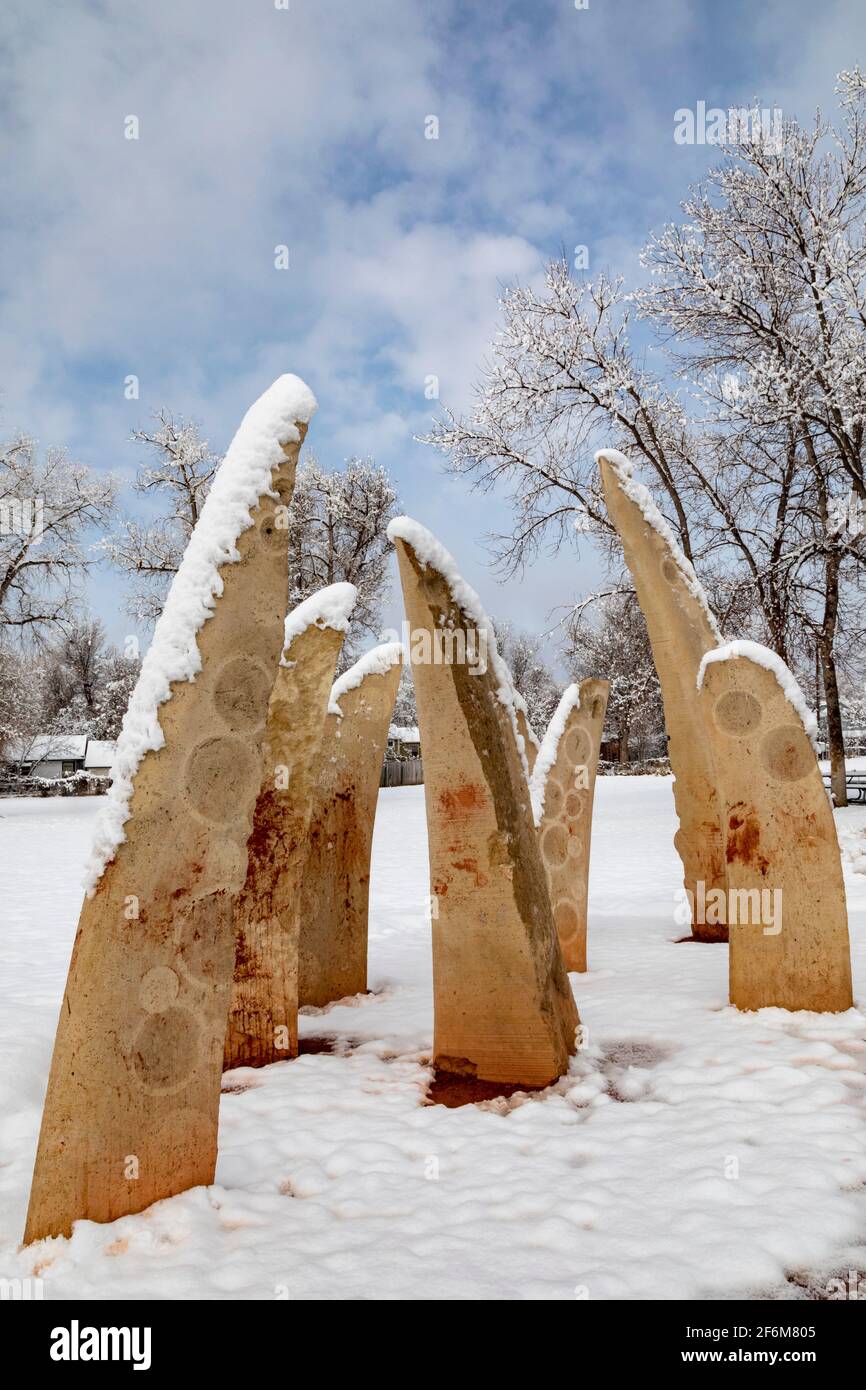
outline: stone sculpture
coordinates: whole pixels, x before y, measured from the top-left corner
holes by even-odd
[[[593,803],[600,744],[609,687],[607,680],[587,679],[566,689],[543,739],[530,784],[542,858],[547,875],[552,908],[566,970],[586,972],[587,903]]]
[[[707,654],[698,673],[699,700],[719,782],[719,799],[725,832],[728,892],[723,907],[730,934],[730,1002],[744,1011],[773,1006],[791,1010],[842,1011],[852,1006],[851,970],[845,893],[834,818],[810,737],[816,727],[793,677],[778,656],[753,642],[736,642]],[[703,910],[720,905],[706,898]]]
[[[518,732],[523,741],[523,749],[529,777],[533,774],[540,746],[539,741],[529,721],[528,712],[525,701],[514,688],[516,719]]]
[[[683,864],[685,887],[694,902],[696,891],[726,891],[724,845],[711,750],[705,737],[695,683],[701,658],[722,641],[698,580],[646,488],[633,479],[630,461],[613,449],[597,453],[608,511],[620,537],[626,560],[647,625],[663,699],[676,810],[679,821],[675,844]],[[699,941],[726,940],[727,927],[693,921],[692,934]]]
[[[388,533],[396,546],[407,615],[413,631],[411,650],[423,753],[431,878],[434,987],[434,1066],[442,1072],[494,1082],[541,1087],[565,1072],[579,1019],[560,950],[527,792],[527,764],[520,751],[511,680],[498,654],[491,625],[473,591],[462,581],[450,556],[425,529],[406,517],[391,522]]]
[[[319,1006],[367,990],[367,935],[371,853],[374,821],[388,731],[405,655],[399,643],[385,643],[368,652],[336,682],[331,693],[307,842],[308,848],[301,895],[298,992],[300,1004]]]
[[[286,620],[285,646],[270,699],[262,760],[262,778],[249,841],[246,881],[235,905],[236,960],[224,1060],[224,1067],[259,1066],[297,1056],[298,963],[300,907],[311,814],[322,772],[320,761],[329,697],[336,664],[357,594],[353,584],[337,584],[317,592],[291,612]]]
[[[155,630],[120,736],[112,789],[96,844],[61,1010],[32,1185],[25,1240],[68,1233],[77,1218],[107,1221],[214,1178],[221,1071],[234,958],[233,899],[243,886],[269,698],[282,648],[287,596],[287,509],[292,495],[297,454],[316,402],[302,382],[290,376],[280,378],[248,411],[220,467]]]

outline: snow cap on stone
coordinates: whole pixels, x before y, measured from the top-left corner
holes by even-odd
[[[516,693],[510,673],[498,650],[494,629],[475,590],[462,578],[453,557],[427,528],[408,516],[398,516],[389,523],[387,533],[392,542],[402,540],[411,547],[422,566],[432,568],[442,575],[455,603],[485,637],[487,661],[497,683],[497,696],[508,712],[514,731],[518,751],[527,779],[529,775],[524,743],[518,727]]]
[[[284,646],[281,664],[285,664],[288,651],[293,641],[309,627],[314,625],[322,629],[329,628],[344,632],[348,630],[350,620],[358,595],[356,586],[347,582],[340,582],[318,590],[290,611],[285,619]]]
[[[318,405],[311,391],[298,377],[288,373],[277,379],[247,411],[215,476],[198,521],[189,540],[155,629],[125,716],[118,741],[111,788],[96,827],[94,842],[85,872],[85,889],[91,897],[103,872],[123,840],[135,774],[146,753],[163,747],[165,740],[158,716],[159,707],[170,699],[172,683],[193,680],[202,666],[196,635],[212,614],[223,587],[220,566],[238,561],[237,538],[253,524],[251,514],[263,494],[272,494],[272,472],[286,460],[282,446],[300,440],[299,424],[308,424]]]
[[[395,665],[402,665],[405,659],[405,653],[402,644],[398,642],[388,642],[376,646],[361,656],[357,662],[335,681],[330,695],[328,712],[343,718],[343,713],[338,701],[350,691],[360,686],[366,677],[374,674],[385,675]]]
[[[758,643],[746,639],[728,643],[705,654],[699,667],[696,682],[698,691],[702,688],[707,667],[711,664],[738,658],[745,658],[763,667],[774,675],[784,695],[800,719],[817,754],[817,735],[818,729],[816,716],[809,706],[798,682],[784,661],[772,650]]]
[[[530,782],[530,790],[533,813],[536,825],[540,825],[543,815],[547,779],[556,762],[561,739],[565,731],[572,712],[580,707],[580,685],[574,682],[566,688],[552,717],[542,740]]]
[[[723,640],[715,618],[708,606],[705,593],[692,565],[684,555],[673,531],[661,513],[649,490],[633,477],[633,465],[625,455],[614,449],[604,449],[596,452],[594,456],[596,463],[606,461],[612,466],[624,493],[639,509],[647,522],[665,543],[678,569],[689,592],[702,608],[711,631],[720,644]]]

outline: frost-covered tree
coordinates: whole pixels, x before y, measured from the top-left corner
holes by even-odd
[[[150,498],[158,513],[148,522],[125,516],[117,532],[104,543],[111,560],[132,581],[127,610],[142,623],[153,623],[161,612],[172,577],[177,571],[187,542],[196,523],[220,460],[201,436],[197,426],[163,409],[155,417],[155,429],[134,431],[132,437],[150,451],[150,460],[139,467],[132,487],[136,493]]]
[[[384,470],[368,459],[350,459],[343,470],[326,470],[309,454],[299,468],[289,516],[289,606],[294,606],[319,588],[343,580],[357,585],[360,594],[341,660],[345,667],[354,648],[353,634],[378,631],[379,609],[388,584],[387,524],[395,510],[396,495]],[[220,462],[196,427],[165,410],[158,413],[156,429],[135,431],[132,438],[150,449],[154,458],[139,468],[134,485],[135,492],[149,497],[157,512],[148,523],[128,516],[105,546],[112,560],[132,581],[128,610],[141,622],[151,624],[157,619]]]
[[[619,761],[624,764],[629,762],[633,744],[663,735],[664,721],[660,688],[644,617],[633,592],[615,592],[602,597],[597,605],[585,607],[570,625],[566,645],[566,654],[576,679],[599,677],[608,680],[610,686],[605,721],[605,728],[615,731],[619,744]]]
[[[403,665],[392,717],[392,724],[402,727],[416,727],[418,722],[415,692],[410,665]]]
[[[294,606],[317,590],[336,582],[350,582],[358,587],[358,598],[343,653],[344,664],[349,658],[360,633],[378,633],[381,626],[381,606],[389,584],[388,567],[391,547],[385,531],[396,509],[396,494],[385,470],[369,459],[351,458],[342,470],[327,470],[309,453],[299,469],[289,514],[289,562],[290,604]]]
[[[498,649],[510,671],[515,686],[526,703],[530,725],[540,740],[543,736],[561,698],[564,688],[551,671],[542,652],[540,639],[515,629],[511,623],[496,620],[494,627]]]
[[[5,650],[12,639],[43,639],[70,619],[84,574],[95,561],[87,546],[87,532],[108,523],[115,503],[115,481],[69,459],[64,449],[50,448],[41,456],[35,439],[24,434],[0,446],[0,646]]]
[[[784,438],[792,455],[797,543],[782,558],[793,615],[815,644],[821,662],[836,801],[844,802],[844,748],[835,652],[846,572],[866,564],[862,535],[832,525],[833,498],[848,491],[864,502],[864,427],[866,423],[866,241],[866,85],[859,69],[839,75],[840,121],[835,127],[818,116],[810,129],[785,120],[777,139],[747,134],[683,204],[687,220],[652,238],[644,256],[654,281],[637,295],[641,312],[674,339],[682,372],[694,378],[724,448],[729,437],[765,442]]]
[[[26,760],[34,740],[43,731],[44,711],[40,660],[37,654],[13,649],[7,646],[0,653],[0,762],[14,768]]]
[[[101,681],[105,634],[101,622],[94,618],[82,618],[70,625],[57,644],[46,653],[45,664],[44,693],[52,717],[75,697],[80,699],[85,710],[95,712],[98,689]]]
[[[74,622],[57,642],[44,653],[40,672],[42,732],[85,734],[97,739],[114,739],[118,736],[124,713],[140,667],[139,661],[125,656],[107,642],[102,624],[96,619],[87,617]]]
[[[614,562],[618,556],[591,455],[598,444],[619,446],[636,463],[702,580],[723,629],[763,639],[789,661],[806,647],[820,654],[836,800],[846,799],[836,664],[845,584],[856,583],[864,560],[863,528],[833,529],[840,491],[863,499],[863,422],[866,415],[864,252],[864,82],[859,72],[840,76],[841,126],[835,130],[819,119],[809,132],[788,120],[779,138],[745,130],[685,206],[688,221],[653,240],[646,255],[655,283],[634,297],[616,280],[575,281],[566,262],[551,264],[541,290],[515,286],[502,299],[502,324],[472,410],[462,420],[447,414],[428,438],[482,491],[504,485],[511,493],[515,526],[496,540],[498,562],[512,573],[538,552],[588,534]],[[632,344],[634,301],[658,341],[639,353]]]

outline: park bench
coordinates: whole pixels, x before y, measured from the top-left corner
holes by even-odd
[[[853,800],[860,802],[866,800],[866,770],[849,772],[846,776],[846,784],[849,801]],[[824,785],[829,791],[831,787],[831,775],[827,771],[823,776]]]

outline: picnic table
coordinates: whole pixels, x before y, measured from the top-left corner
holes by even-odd
[[[849,801],[854,800],[858,802],[866,801],[866,770],[847,772],[846,777],[846,785]],[[831,775],[828,771],[822,774],[825,787],[830,791],[831,785]]]

